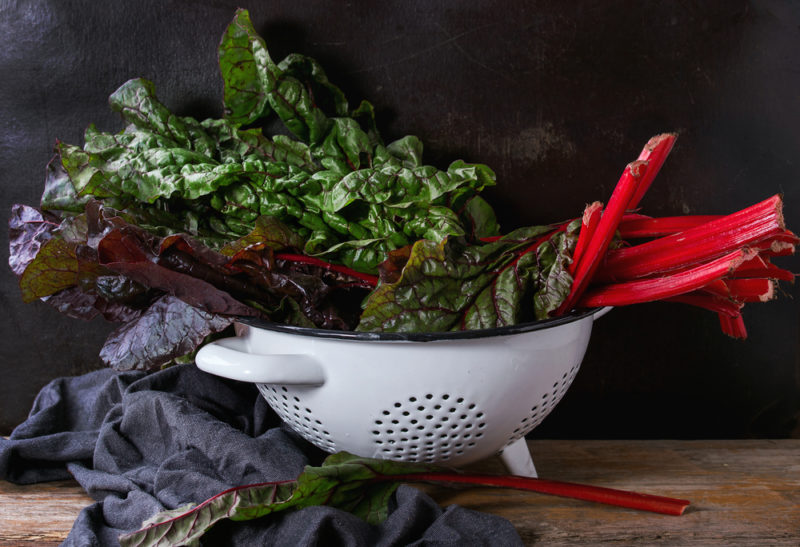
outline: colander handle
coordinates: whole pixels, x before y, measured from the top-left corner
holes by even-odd
[[[195,358],[196,365],[203,371],[226,378],[255,383],[297,385],[322,385],[325,380],[323,368],[315,358],[306,354],[256,354],[246,351],[242,338],[232,337],[211,342],[200,349]]]

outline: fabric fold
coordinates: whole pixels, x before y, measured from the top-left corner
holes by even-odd
[[[160,511],[202,501],[232,486],[296,478],[307,464],[319,465],[325,455],[284,426],[252,385],[205,374],[192,365],[180,365],[147,375],[140,372],[119,373],[106,369],[80,376],[52,381],[39,392],[27,421],[19,425],[8,439],[0,439],[0,478],[22,485],[74,477],[96,502],[81,511],[64,545],[116,545],[120,534],[138,529],[143,521]],[[403,484],[395,493],[387,520],[375,527],[342,510],[323,506],[275,514],[250,522],[223,521],[212,528],[202,539],[202,545],[491,545],[521,545],[521,539],[506,519],[454,506],[442,509],[427,494]]]

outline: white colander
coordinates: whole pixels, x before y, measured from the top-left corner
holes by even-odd
[[[535,477],[535,470],[523,437],[538,425],[561,399],[577,373],[589,341],[593,321],[609,308],[543,321],[498,329],[424,334],[360,333],[301,328],[250,320],[237,324],[237,336],[212,342],[201,348],[196,357],[197,366],[206,372],[241,381],[254,382],[275,412],[301,436],[327,452],[345,451],[361,456],[404,461],[437,463],[459,467],[499,453],[511,473]]]

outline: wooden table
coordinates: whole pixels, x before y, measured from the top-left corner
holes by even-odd
[[[622,545],[800,545],[800,440],[692,441],[529,441],[539,473],[542,477],[689,499],[693,502],[682,517],[664,516],[531,493],[483,487],[453,488],[422,486],[443,506],[454,504],[503,516],[514,524],[526,544],[591,545],[610,543]],[[20,487],[0,480],[0,545],[53,545],[64,539],[77,513],[91,501],[74,482],[66,481]],[[503,471],[499,461],[491,460],[475,467],[481,471]]]

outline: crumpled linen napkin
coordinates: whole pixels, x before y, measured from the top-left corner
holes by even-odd
[[[135,372],[118,373],[105,368],[82,376],[54,380],[41,390],[26,421],[19,425],[8,439],[0,439],[0,478],[20,484],[75,478],[96,502],[82,510],[63,545],[116,545],[120,534],[138,529],[143,521],[159,511],[202,501],[230,487],[259,482],[295,479],[306,464],[319,465],[324,454],[282,425],[252,384],[225,380],[199,371],[194,365],[180,365],[150,374]],[[441,509],[427,494],[403,484],[395,493],[388,520],[375,527],[344,511],[324,506],[274,514],[251,522],[222,521],[201,539],[204,545],[521,545],[520,537],[508,520],[456,506]]]

